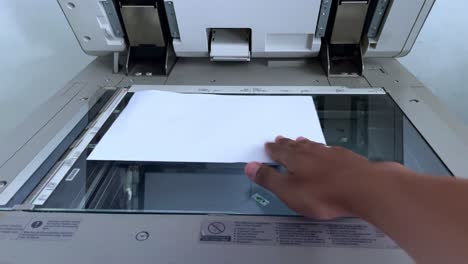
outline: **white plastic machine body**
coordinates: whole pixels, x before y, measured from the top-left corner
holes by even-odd
[[[209,57],[210,28],[230,28],[251,29],[251,56],[265,58],[272,57],[308,57],[317,56],[320,49],[321,40],[315,36],[321,1],[317,0],[303,0],[287,2],[278,0],[265,0],[251,1],[247,0],[233,1],[205,1],[197,2],[185,0],[177,0],[173,3],[180,34],[180,39],[174,39],[174,48],[177,55],[183,57]]]
[[[328,17],[330,10],[325,9],[332,6],[324,4],[333,1],[311,0],[296,0],[292,1],[268,0],[251,1],[247,0],[230,1],[208,0],[201,1],[179,0],[164,0],[173,6],[178,27],[177,37],[173,41],[174,50],[178,57],[209,57],[210,29],[251,29],[251,57],[256,58],[281,58],[314,57],[318,56],[322,44],[317,32],[320,28],[326,26],[328,22],[319,24],[320,16]],[[411,49],[424,22],[435,0],[385,0],[390,2],[382,15],[381,23],[377,25],[376,35],[366,44],[364,57],[397,57],[406,55]],[[108,14],[104,8],[106,1],[98,0],[80,1],[58,0],[84,52],[91,55],[101,55],[116,51],[123,51],[126,47],[122,37],[116,37],[111,29]]]
[[[342,219],[326,222],[315,221],[298,216],[273,194],[249,181],[244,175],[242,164],[207,164],[147,162],[87,161],[88,156],[138,91],[150,89],[187,93],[254,95],[293,95],[313,97],[327,144],[348,148],[374,161],[398,162],[418,172],[446,177],[463,177],[468,168],[465,157],[468,152],[468,130],[441,105],[425,86],[395,59],[410,52],[435,0],[185,0],[57,0],[83,51],[97,58],[12,133],[0,139],[0,235],[1,261],[7,263],[136,263],[269,263],[329,264],[334,263],[413,263],[412,259],[384,234],[361,219]]]

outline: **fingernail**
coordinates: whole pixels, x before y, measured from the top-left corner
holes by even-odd
[[[277,142],[285,137],[282,136],[280,135],[275,138],[275,142]]]
[[[306,138],[301,136],[297,138],[296,141],[303,141],[308,139]]]
[[[253,180],[257,173],[261,165],[260,163],[256,162],[251,162],[246,165],[244,170],[247,177],[251,180]]]

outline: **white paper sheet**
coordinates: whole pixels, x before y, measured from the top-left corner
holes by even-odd
[[[273,140],[278,135],[293,138],[303,136],[318,142],[325,143],[324,138],[312,97],[308,96],[241,96],[219,95],[184,94],[159,91],[139,91],[133,96],[128,105],[97,145],[87,160],[143,161],[178,162],[239,163],[254,161],[267,163],[272,162],[264,150],[264,143]]]

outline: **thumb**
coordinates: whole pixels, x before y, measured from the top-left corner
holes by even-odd
[[[286,175],[281,173],[269,166],[255,162],[251,162],[253,163],[248,163],[245,167],[245,173],[249,179],[261,186],[271,191],[280,197],[283,197],[283,194],[285,194],[287,189],[286,179]]]

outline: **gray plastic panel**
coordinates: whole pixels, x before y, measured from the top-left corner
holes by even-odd
[[[267,67],[267,60],[253,60],[249,63],[238,63],[220,62],[212,63],[207,59],[188,59],[180,58],[171,73],[166,84],[173,85],[256,85],[260,86],[264,85],[279,86],[297,85],[306,86],[330,86],[328,80],[324,73],[318,60],[312,60],[304,66],[275,66]]]
[[[79,222],[79,227],[72,237],[65,241],[37,240],[33,242],[26,240],[16,240],[0,239],[0,248],[2,248],[2,261],[6,263],[67,263],[71,264],[111,262],[117,264],[140,263],[148,264],[156,263],[191,263],[196,264],[219,263],[233,263],[256,264],[260,263],[277,264],[285,263],[308,264],[356,263],[367,264],[375,263],[384,264],[409,264],[414,262],[402,249],[368,249],[362,248],[356,249],[335,247],[265,246],[250,246],[219,243],[203,244],[199,242],[201,224],[208,220],[221,222],[225,220],[234,221],[274,222],[295,221],[294,219],[278,217],[253,217],[190,215],[150,215],[128,214],[32,213],[12,212],[7,214],[0,212],[0,218],[13,217],[13,220],[30,221],[43,218],[63,220],[72,219]],[[139,232],[147,232],[146,240],[139,241],[135,238]]]

